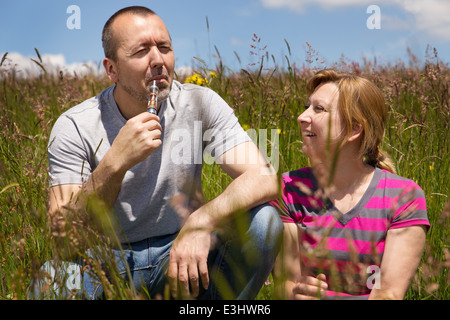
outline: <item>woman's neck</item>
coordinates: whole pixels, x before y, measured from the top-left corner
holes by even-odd
[[[323,192],[323,196],[330,199],[333,203],[342,213],[346,213],[357,204],[364,194],[370,183],[375,172],[375,168],[364,163],[361,158],[354,156],[350,156],[347,152],[341,154],[335,164],[331,163],[327,166],[324,163],[313,165],[313,171]]]

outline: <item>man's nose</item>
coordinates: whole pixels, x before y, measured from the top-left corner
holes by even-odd
[[[150,55],[150,66],[153,70],[155,68],[159,68],[164,65],[164,61],[161,53],[157,47],[153,47],[151,50]]]

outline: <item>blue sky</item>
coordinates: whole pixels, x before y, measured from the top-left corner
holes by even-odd
[[[260,47],[267,45],[266,51],[281,65],[285,64],[285,55],[289,55],[289,61],[301,66],[306,60],[306,41],[326,60],[326,66],[340,59],[342,55],[351,60],[361,61],[363,56],[372,61],[375,56],[378,63],[395,63],[399,58],[408,63],[407,47],[424,62],[427,44],[436,48],[440,59],[450,63],[450,1],[446,0],[377,0],[219,0],[161,0],[157,1],[79,0],[17,0],[3,3],[0,12],[0,54],[8,52],[11,59],[36,57],[34,48],[38,49],[42,56],[58,56],[66,65],[92,61],[98,65],[104,57],[100,39],[103,26],[107,19],[120,8],[131,5],[144,5],[154,10],[165,21],[173,40],[177,66],[190,66],[198,62],[192,57],[199,57],[211,67],[215,65],[216,46],[225,65],[233,69],[245,68],[254,61],[250,54],[253,34],[261,38]],[[69,29],[66,22],[72,14],[66,12],[69,5],[77,5],[80,9],[80,29]],[[376,4],[380,10],[380,29],[369,29],[366,22],[374,12],[366,13],[370,4]],[[291,52],[290,56],[285,40],[289,43]],[[207,29],[206,17],[210,25]],[[235,54],[240,57],[240,64]]]

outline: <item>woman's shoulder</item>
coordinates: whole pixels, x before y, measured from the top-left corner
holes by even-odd
[[[393,173],[387,170],[377,168],[377,170],[380,170],[381,172],[380,176],[379,187],[385,188],[404,189],[406,188],[411,189],[417,189],[421,190],[421,187],[413,180],[415,179],[405,177],[395,173]]]
[[[304,195],[309,195],[317,189],[317,183],[313,173],[310,167],[304,167],[306,168],[297,169],[292,171],[285,172],[281,176],[282,189],[287,192],[292,192],[297,193],[301,195],[306,194]]]
[[[304,167],[306,168],[302,168],[286,172],[281,175],[283,179],[292,180],[292,179],[301,178],[312,179],[313,175],[310,167]]]

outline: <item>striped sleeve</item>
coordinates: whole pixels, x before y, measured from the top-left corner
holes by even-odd
[[[410,226],[415,225],[426,225],[428,229],[430,225],[428,219],[427,214],[425,194],[421,188],[413,182],[411,180],[411,183],[405,187],[403,194],[400,197],[396,207],[392,221],[391,228],[398,228]]]
[[[306,208],[320,207],[322,203],[318,198],[313,195],[314,191],[314,186],[311,177],[310,167],[296,170],[285,173],[281,176],[281,197],[272,204],[278,208],[282,221],[289,223],[300,223],[303,219],[305,212],[304,212]]]
[[[391,195],[390,199],[391,217],[391,223],[390,228],[394,229],[416,225],[426,225],[428,230],[430,226],[427,214],[426,201],[425,195],[422,189],[414,181],[392,174],[387,174],[385,178],[380,180],[378,187],[383,187],[389,191]],[[397,194],[394,194],[394,189]]]
[[[281,219],[283,223],[294,223],[298,222],[301,218],[296,215],[289,209],[289,193],[286,189],[285,175],[282,175],[280,185],[281,183],[281,193],[280,197],[276,200],[271,202],[270,204],[278,209],[279,214]]]

